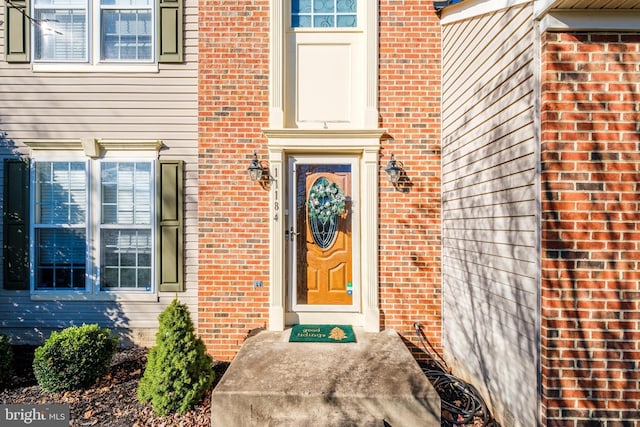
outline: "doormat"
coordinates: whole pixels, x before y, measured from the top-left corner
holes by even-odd
[[[356,342],[354,331],[351,326],[347,325],[296,325],[292,327],[289,342],[319,342],[342,343]]]

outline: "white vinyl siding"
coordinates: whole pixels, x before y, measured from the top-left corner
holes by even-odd
[[[28,154],[28,148],[22,143],[35,140],[41,141],[78,140],[89,137],[115,141],[156,140],[162,141],[163,147],[158,155],[160,159],[184,160],[185,292],[179,293],[180,300],[189,305],[193,319],[197,322],[198,234],[197,225],[197,123],[198,109],[197,86],[198,19],[197,1],[186,0],[184,11],[184,30],[185,40],[184,63],[159,63],[157,71],[132,73],[108,71],[75,73],[68,70],[54,72],[32,72],[32,64],[0,62],[0,115],[2,122],[0,133],[0,156],[13,157],[19,153]],[[103,326],[138,329],[157,328],[159,315],[175,296],[176,292],[160,292],[153,301],[132,301],[119,299],[112,301],[42,301],[32,300],[29,292],[0,290],[0,329],[7,331],[21,331],[21,335],[27,338],[35,332],[77,324],[96,322]],[[0,50],[5,51],[4,31],[0,31]],[[4,8],[0,8],[0,21],[5,21]],[[127,338],[137,340],[137,334],[131,333]]]
[[[513,416],[514,425],[533,426],[538,416],[538,395],[539,261],[538,247],[539,227],[537,171],[538,154],[535,120],[535,78],[533,8],[529,3],[443,25],[442,142],[443,241],[442,269],[443,275],[443,334],[445,352],[455,363],[458,370],[488,393],[485,398]]]

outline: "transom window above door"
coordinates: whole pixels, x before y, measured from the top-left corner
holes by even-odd
[[[357,27],[357,0],[291,0],[291,26],[294,28],[352,28]]]
[[[154,1],[150,0],[35,0],[33,14],[34,18],[38,25],[34,26],[34,60],[46,62],[152,62],[154,58]]]

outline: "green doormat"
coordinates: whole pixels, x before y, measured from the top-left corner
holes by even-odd
[[[289,342],[322,342],[341,343],[356,342],[354,331],[351,326],[347,325],[296,325],[292,327]]]

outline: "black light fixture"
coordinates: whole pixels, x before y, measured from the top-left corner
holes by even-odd
[[[391,153],[391,158],[386,167],[385,171],[388,175],[389,182],[396,186],[400,178],[402,168],[397,162],[394,155]]]
[[[254,157],[249,167],[248,168],[248,172],[250,177],[252,181],[256,182],[261,181],[264,170],[259,161],[257,155],[256,151],[254,151]]]

